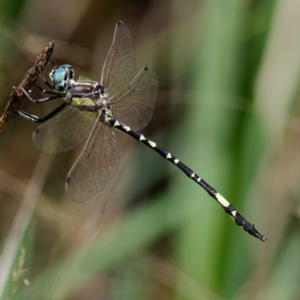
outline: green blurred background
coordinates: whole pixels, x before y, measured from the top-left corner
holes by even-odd
[[[264,243],[250,236],[235,225],[211,197],[177,169],[152,151],[123,134],[117,134],[122,154],[117,173],[105,190],[86,202],[75,204],[67,199],[64,187],[66,174],[82,149],[82,145],[73,151],[55,156],[40,153],[33,145],[31,137],[36,125],[18,117],[10,122],[0,136],[0,300],[15,299],[131,299],[300,299],[300,293],[300,135],[299,71],[300,67],[300,2],[295,0],[266,1],[250,0],[163,1],[157,0],[84,0],[78,1],[0,0],[0,85],[2,93],[1,110],[5,108],[12,86],[18,84],[41,50],[51,39],[56,42],[52,58],[57,64],[68,63],[74,66],[76,74],[96,80],[100,79],[102,66],[112,41],[115,23],[122,19],[131,31],[135,47],[137,64],[136,72],[146,64],[158,74],[159,93],[152,121],[143,133],[183,161],[228,199],[244,217],[269,239]],[[22,108],[41,117],[58,105],[59,100],[53,103],[35,104],[27,100]],[[32,97],[39,98],[39,93],[33,88]]]

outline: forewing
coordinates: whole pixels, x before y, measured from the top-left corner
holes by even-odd
[[[38,149],[46,153],[51,153],[53,154],[70,150],[75,147],[87,138],[93,127],[95,119],[71,106],[66,106],[61,112],[41,125],[34,131],[33,135],[33,139],[35,144]]]
[[[101,83],[105,88],[105,92],[109,93],[109,95],[113,95],[116,93],[131,81],[133,77],[135,66],[135,60],[132,39],[130,32],[127,26],[121,21],[119,21],[116,26],[112,45],[107,56],[102,73]]]
[[[97,119],[92,132],[82,152],[68,174],[66,182],[66,189],[69,197],[72,201],[77,202],[84,201],[91,197],[104,187],[115,173],[118,167],[120,154],[117,140],[112,128],[102,123]]]
[[[130,127],[134,130],[139,130],[145,127],[150,121],[153,114],[153,109],[156,101],[158,84],[157,77],[154,71],[147,67],[141,70],[132,82],[125,88],[113,97],[112,98],[112,108],[114,113],[114,117],[118,120]]]

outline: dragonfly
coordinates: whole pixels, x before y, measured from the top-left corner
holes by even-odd
[[[70,199],[75,202],[83,201],[91,197],[104,188],[116,172],[119,162],[120,152],[116,136],[114,132],[116,129],[128,135],[152,149],[173,164],[192,180],[202,187],[224,210],[235,222],[239,226],[251,235],[262,241],[267,241],[266,237],[257,231],[254,225],[250,223],[219,193],[191,169],[172,154],[139,132],[150,122],[157,97],[158,81],[155,72],[148,67],[144,67],[133,80],[135,65],[135,57],[131,33],[124,22],[120,21],[116,25],[112,44],[105,61],[100,82],[83,79],[74,80],[75,73],[71,65],[54,66],[49,75],[50,81],[48,81],[41,72],[41,77],[50,90],[44,90],[38,85],[38,89],[49,96],[34,100],[26,90],[22,90],[28,99],[36,103],[41,103],[55,99],[62,98],[64,102],[47,115],[41,118],[23,111],[18,111],[19,115],[35,123],[43,123],[33,132],[33,139],[37,148],[46,153],[57,153],[71,150],[82,142],[87,139],[84,148],[67,175],[66,182],[66,190]]]

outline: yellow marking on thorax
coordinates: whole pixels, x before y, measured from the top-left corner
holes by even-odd
[[[94,101],[88,98],[72,98],[72,105],[76,108],[77,105],[90,106],[95,106],[95,105]],[[92,118],[96,118],[98,117],[98,113],[97,111],[91,112],[85,111],[81,111],[81,113]]]
[[[89,98],[72,98],[72,103],[74,106],[78,105],[93,106],[95,105],[94,101]]]

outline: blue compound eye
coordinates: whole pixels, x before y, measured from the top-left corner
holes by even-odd
[[[71,65],[69,65],[65,64],[67,65],[62,65],[57,68],[53,69],[50,73],[49,76],[55,89],[56,90],[60,92],[64,92],[69,85],[71,79],[72,81],[74,78],[74,71]]]

